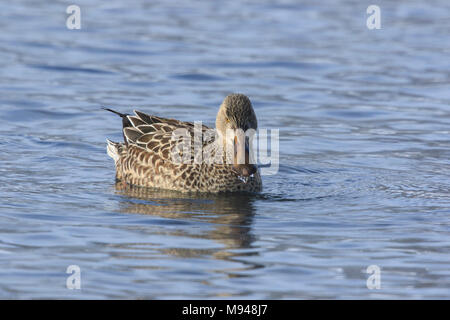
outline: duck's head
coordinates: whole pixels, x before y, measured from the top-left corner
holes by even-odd
[[[226,97],[220,107],[216,120],[216,129],[221,137],[223,138],[224,146],[233,150],[233,169],[239,176],[247,178],[257,172],[257,167],[253,160],[253,156],[250,151],[250,137],[253,129],[255,132],[257,128],[257,119],[251,103],[248,97],[242,94],[231,94]]]

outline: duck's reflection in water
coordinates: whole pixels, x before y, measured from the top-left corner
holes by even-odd
[[[170,231],[170,235],[175,236],[212,240],[223,245],[222,248],[209,249],[195,248],[173,248],[161,250],[166,255],[181,257],[199,257],[207,255],[214,258],[241,263],[242,267],[225,270],[215,270],[226,273],[229,277],[238,276],[235,272],[263,267],[258,264],[247,262],[236,258],[244,256],[257,255],[257,249],[252,247],[253,237],[251,233],[251,226],[253,219],[255,194],[200,194],[196,195],[177,192],[146,188],[125,186],[120,183],[116,183],[116,192],[122,196],[122,200],[120,204],[120,211],[124,213],[133,213],[151,215],[161,217],[166,219],[187,220],[210,223],[212,227],[200,228],[198,232],[192,233],[192,229],[184,230],[182,225],[174,231]]]

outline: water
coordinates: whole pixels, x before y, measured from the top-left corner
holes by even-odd
[[[76,1],[81,8],[82,30],[69,30],[65,27],[67,1],[17,1],[0,4],[0,71],[0,298],[101,298],[190,298],[295,299],[318,298],[449,298],[450,286],[450,160],[450,59],[450,4],[446,1],[380,1],[382,30],[366,29],[366,4],[359,1],[241,1],[224,4],[211,1],[153,1],[144,5],[141,1]],[[261,128],[280,128],[280,169],[277,175],[263,177],[264,191],[258,195],[197,196],[123,189],[114,185],[114,165],[106,153],[105,139],[121,140],[119,119],[99,109],[103,104],[128,113],[134,108],[159,115],[213,124],[220,102],[230,92],[243,92],[252,99]],[[81,270],[81,290],[66,289],[67,266],[78,265]],[[366,287],[368,265],[381,267],[381,290]]]

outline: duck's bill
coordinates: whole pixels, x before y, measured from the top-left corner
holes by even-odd
[[[254,174],[249,175],[251,176],[238,176],[238,179],[242,181],[242,182],[246,184],[247,183],[254,177]]]
[[[252,176],[256,173],[257,169],[254,164],[250,164],[249,145],[249,141],[248,137],[243,136],[235,136],[234,141],[234,161],[233,168],[236,173],[243,178]]]

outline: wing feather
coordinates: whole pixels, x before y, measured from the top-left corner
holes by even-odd
[[[181,157],[184,151],[179,143],[183,141],[183,137],[173,135],[173,132],[178,129],[186,129],[190,137],[190,143],[191,159],[197,156],[194,153],[194,129],[195,127],[193,122],[185,122],[173,119],[163,118],[151,115],[135,110],[134,109],[135,116],[126,116],[132,126],[123,129],[125,139],[127,144],[134,145],[143,148],[142,152],[148,152],[151,159],[156,158],[167,161],[171,160],[172,152],[177,152]],[[203,146],[210,146],[214,140],[214,136],[208,136],[203,142]],[[206,125],[202,125],[201,129],[203,134],[209,129]]]

